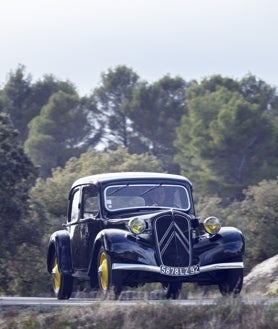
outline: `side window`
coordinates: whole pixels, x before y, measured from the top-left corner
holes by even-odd
[[[99,212],[99,208],[98,191],[96,185],[91,185],[93,186],[87,186],[83,188],[82,195],[82,217],[85,218],[95,217],[98,213]]]
[[[71,200],[70,213],[69,217],[69,221],[73,222],[78,220],[79,216],[80,202],[80,190],[78,189],[76,189],[73,193]]]

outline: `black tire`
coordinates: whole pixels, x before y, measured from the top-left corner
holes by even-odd
[[[179,298],[182,286],[182,283],[180,282],[170,282],[163,285],[166,294],[165,295],[167,299],[177,299]]]
[[[242,288],[243,282],[243,269],[232,269],[230,270],[226,270],[223,274],[223,278],[224,278],[219,284],[219,289],[222,295],[225,296],[231,296],[235,297],[240,294]]]
[[[103,247],[101,247],[98,254],[97,266],[98,276],[98,280],[99,288],[102,294],[106,297],[108,296],[114,299],[118,299],[119,296],[121,292],[122,288],[119,271],[115,271],[113,279],[112,276],[112,271],[111,260],[109,255],[105,250]]]
[[[72,293],[73,284],[73,280],[72,276],[61,273],[58,264],[58,258],[56,253],[54,253],[52,261],[52,283],[53,289],[55,296],[59,299],[69,299]]]

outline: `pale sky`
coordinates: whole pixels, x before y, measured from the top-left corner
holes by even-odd
[[[167,74],[173,77],[180,76],[187,81],[194,79],[199,81],[214,74],[240,79],[250,72],[267,83],[278,87],[278,0],[0,0],[0,88],[5,84],[9,72],[16,69],[19,63],[26,66],[26,72],[33,76],[33,83],[45,74],[52,74],[61,80],[67,79],[76,85],[80,95],[88,95],[99,84],[101,73],[120,65],[126,65],[135,71],[141,78],[151,83],[158,80]]]

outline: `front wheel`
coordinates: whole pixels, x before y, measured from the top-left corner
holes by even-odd
[[[104,296],[107,296],[108,292],[111,291],[112,285],[113,287],[114,296],[117,300],[121,292],[121,283],[119,277],[120,273],[114,274],[114,278],[112,278],[112,269],[110,257],[103,247],[101,247],[98,254],[98,279],[99,287]]]
[[[225,296],[229,295],[234,297],[240,294],[242,288],[243,282],[243,269],[233,269],[229,270],[225,270],[224,274],[224,278],[219,285],[219,289],[222,295]]]
[[[52,284],[55,295],[58,299],[69,299],[71,295],[72,291],[73,284],[73,280],[72,276],[68,275],[66,275],[60,272],[58,264],[58,258],[56,252],[53,256],[52,267],[52,273],[51,271],[52,277]]]

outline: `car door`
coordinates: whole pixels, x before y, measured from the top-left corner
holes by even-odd
[[[70,236],[71,244],[71,251],[72,261],[73,267],[75,271],[80,269],[80,259],[82,256],[80,253],[80,219],[81,197],[81,188],[79,187],[74,189],[71,193],[69,201],[68,220],[68,221],[67,225]]]
[[[78,254],[79,254],[78,263],[79,269],[85,270],[87,271],[90,262],[91,254],[95,238],[101,228],[101,224],[102,222],[99,217],[99,195],[97,187],[93,185],[82,186],[81,195],[80,216],[78,228],[79,233]]]

